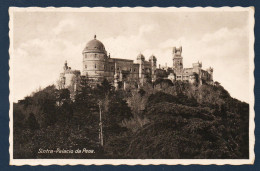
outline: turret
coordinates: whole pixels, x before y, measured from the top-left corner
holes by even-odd
[[[213,73],[213,68],[211,67],[210,67],[207,69],[208,73],[211,73],[209,74]]]
[[[69,68],[67,61],[65,61],[63,69],[65,70],[61,73],[60,74],[60,80],[58,81],[58,85],[59,89],[61,89],[65,88],[69,89],[69,90],[71,94],[71,98],[74,99],[75,93],[78,87],[78,84],[80,79],[80,75],[81,75],[79,70],[72,70],[70,66]]]
[[[193,68],[202,68],[202,62],[197,61],[199,62],[191,64],[193,65]]]
[[[199,62],[195,63],[192,64],[193,68],[193,73],[199,74],[198,75],[198,80],[199,84],[202,84],[202,77],[201,73],[202,75],[201,70],[202,66],[202,62],[197,61]]]
[[[64,67],[63,68],[65,72],[68,68],[67,59],[64,64]]]
[[[210,81],[213,81],[213,68],[211,67],[210,66],[207,70],[208,74],[209,72],[210,77]]]
[[[202,62],[197,61],[199,62],[195,63],[192,64],[193,68],[193,72],[198,73],[196,74],[200,75],[200,71],[202,67]]]
[[[145,59],[144,55],[140,53],[137,57],[137,59],[135,60],[140,61],[145,61]]]
[[[145,59],[144,55],[140,53],[137,57],[137,62],[139,65],[139,78],[141,82],[143,81],[144,77],[144,63]]]
[[[180,56],[181,58],[182,50],[182,46],[178,47],[180,48],[173,47],[173,52],[174,56],[177,56],[175,57]]]
[[[183,62],[182,51],[182,47],[180,46],[179,48],[173,47],[173,68],[175,72],[181,72],[183,69]]]
[[[153,54],[149,59],[149,61],[151,65],[151,77],[153,83],[156,79],[155,71],[156,69],[157,63],[157,59]]]

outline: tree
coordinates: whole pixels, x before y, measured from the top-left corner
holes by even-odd
[[[62,104],[65,100],[67,103],[71,100],[70,97],[70,91],[67,89],[61,89],[60,91],[59,89],[57,100],[59,103],[59,105],[63,105]]]
[[[162,88],[158,87],[153,88],[150,84],[145,84],[140,90],[136,89],[129,91],[119,90],[114,92],[108,81],[104,80],[100,85],[95,88],[91,88],[87,80],[82,79],[74,102],[70,100],[69,90],[57,90],[54,86],[49,86],[44,89],[37,92],[14,105],[14,157],[19,158],[112,158],[182,158],[196,159],[217,158],[221,159],[225,158],[236,159],[248,158],[249,154],[249,138],[248,134],[249,120],[249,104],[240,101],[236,99],[231,98],[228,92],[221,86],[205,85],[195,86],[188,83],[180,82],[176,81],[171,84],[168,80],[160,79],[156,82],[162,85]],[[39,148],[55,148],[61,146],[68,149],[86,148],[95,150],[95,155],[54,154],[37,154]],[[98,147],[99,110],[101,111],[104,131],[104,148]],[[62,105],[57,105],[56,101],[62,101]]]
[[[104,92],[107,93],[111,91],[112,90],[112,86],[111,83],[109,83],[107,79],[106,80],[105,78],[101,84],[101,90],[102,88]]]
[[[32,113],[30,113],[28,118],[27,119],[27,125],[29,129],[34,130],[39,129],[39,125],[36,119],[34,114]]]
[[[122,129],[121,124],[124,119],[128,119],[133,116],[131,112],[131,110],[128,106],[125,100],[121,98],[118,94],[114,94],[114,95],[110,97],[110,98],[108,106],[108,110],[107,112],[103,114],[104,121],[104,125],[105,129],[104,128],[105,134],[106,134],[110,136],[113,134],[116,134],[120,133]]]

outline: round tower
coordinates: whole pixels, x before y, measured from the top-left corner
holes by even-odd
[[[103,43],[96,39],[96,35],[95,35],[93,40],[89,41],[84,49],[82,53],[83,55],[83,75],[88,77],[90,79],[98,81],[102,81],[105,75],[106,68],[107,62],[107,53],[103,44]]]
[[[139,77],[139,80],[142,86],[144,82],[144,78],[145,70],[144,72],[145,68],[144,67],[145,59],[144,55],[140,53],[137,57],[137,59],[136,60],[139,65],[139,72],[138,70],[139,74],[138,73]]]
[[[144,78],[144,63],[145,59],[144,55],[140,53],[137,57],[137,60],[136,58],[138,65],[139,63],[139,78],[142,79]]]

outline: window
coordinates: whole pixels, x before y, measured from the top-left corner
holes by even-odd
[[[134,73],[136,70],[137,69],[134,69]]]
[[[95,67],[96,69],[96,65],[95,63]]]
[[[94,54],[94,55],[96,59],[97,54]]]
[[[121,69],[119,68],[118,66],[117,70]]]
[[[85,68],[87,68],[87,65],[85,65]]]
[[[112,72],[114,69],[112,66],[111,68]]]
[[[132,70],[132,68],[130,68],[130,73]]]

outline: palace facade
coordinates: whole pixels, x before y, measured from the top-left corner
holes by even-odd
[[[110,54],[107,54],[105,47],[101,41],[97,40],[95,35],[93,40],[89,41],[86,46],[83,50],[83,66],[82,73],[78,70],[72,70],[68,65],[66,61],[63,68],[64,70],[60,75],[60,79],[59,88],[66,88],[70,87],[76,91],[77,85],[82,77],[88,78],[87,79],[91,85],[100,84],[105,78],[114,85],[115,89],[128,86],[133,85],[138,87],[143,85],[146,81],[155,82],[157,78],[165,79],[169,79],[172,81],[186,81],[192,83],[196,82],[200,84],[206,83],[211,84],[213,83],[213,68],[210,67],[209,69],[205,70],[202,69],[202,62],[193,63],[191,68],[183,68],[182,46],[179,48],[173,47],[173,63],[172,67],[162,66],[157,67],[157,58],[152,54],[147,61],[142,53],[137,56],[136,61],[127,59],[115,58],[110,57]]]

